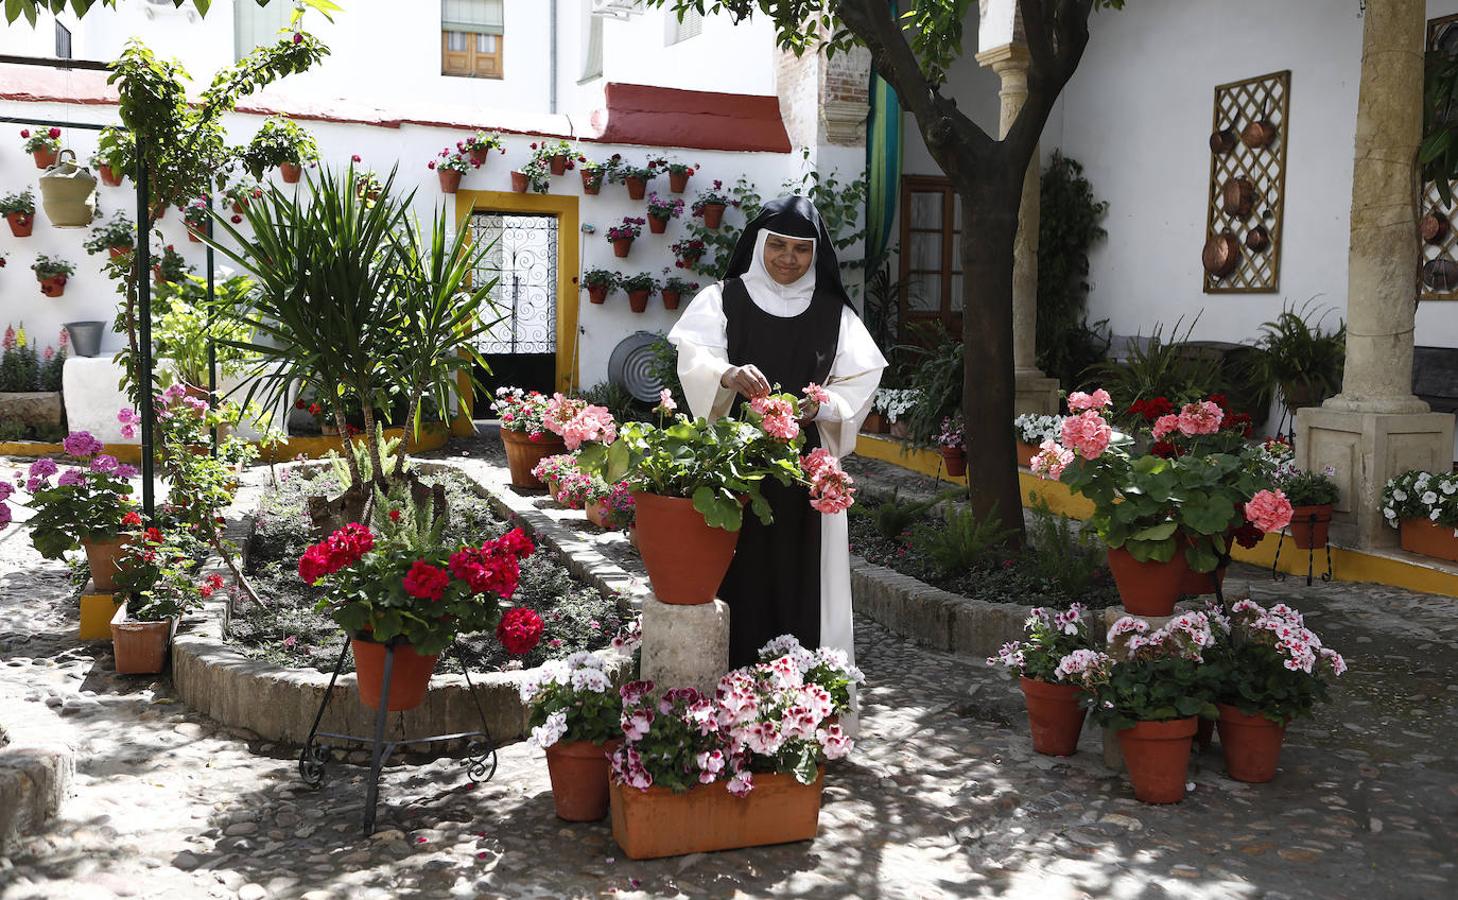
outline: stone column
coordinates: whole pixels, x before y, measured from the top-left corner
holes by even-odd
[[[1350,232],[1347,337],[1343,390],[1318,408],[1297,411],[1297,462],[1306,468],[1334,467],[1342,490],[1334,520],[1335,538],[1362,547],[1395,545],[1397,533],[1385,526],[1379,505],[1383,484],[1392,476],[1413,467],[1446,472],[1452,465],[1454,420],[1450,414],[1431,413],[1427,404],[1412,394],[1416,276],[1420,251],[1414,218],[1415,154],[1421,138],[1426,12],[1424,0],[1369,0],[1365,16],[1356,129]]]
[[[654,682],[659,690],[681,687],[694,687],[711,695],[722,675],[728,671],[729,647],[729,607],[721,600],[699,605],[667,605],[651,596],[644,599],[642,610],[641,678]]]
[[[1037,261],[1040,208],[1040,158],[1036,147],[1024,179],[1015,249],[1013,285],[1014,299],[1014,359],[1016,386],[1015,412],[1051,414],[1058,412],[1058,382],[1039,371],[1036,361]],[[1027,76],[1029,57],[1027,49],[1022,44],[1012,43],[978,53],[975,59],[985,67],[991,67],[1001,78],[999,138],[1005,137],[1026,101],[1028,91]]]

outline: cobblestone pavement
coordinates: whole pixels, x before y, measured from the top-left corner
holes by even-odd
[[[45,716],[76,749],[75,792],[50,830],[0,861],[0,898],[205,897],[693,896],[1257,898],[1304,897],[1436,898],[1458,896],[1458,718],[1458,612],[1451,599],[1359,585],[1279,586],[1352,664],[1331,705],[1290,729],[1281,772],[1269,786],[1242,785],[1224,777],[1218,745],[1195,756],[1190,798],[1171,808],[1138,805],[1123,777],[1103,767],[1098,733],[1087,731],[1077,755],[1060,761],[1031,753],[1019,696],[1008,682],[979,662],[916,648],[867,621],[858,621],[858,652],[868,678],[858,753],[829,771],[818,840],[812,843],[640,863],[622,858],[606,825],[568,825],[554,819],[542,754],[520,744],[502,749],[495,779],[473,786],[452,760],[421,761],[386,769],[377,835],[361,839],[362,769],[338,764],[317,793],[299,784],[293,748],[267,744],[213,724],[176,704],[165,678],[115,676],[109,646],[75,641],[76,612],[64,566],[39,560],[20,527],[0,532],[0,721],[12,715]],[[1278,592],[1251,570],[1258,598]]]

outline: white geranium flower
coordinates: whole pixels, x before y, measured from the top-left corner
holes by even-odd
[[[1432,508],[1436,503],[1438,499],[1438,495],[1432,491],[1427,491],[1421,495],[1420,499],[1422,503]]]

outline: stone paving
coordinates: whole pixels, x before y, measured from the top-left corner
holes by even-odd
[[[1137,804],[1123,777],[1103,767],[1098,734],[1087,730],[1078,754],[1065,760],[1032,754],[1019,696],[1010,683],[980,662],[917,648],[867,621],[858,621],[858,656],[868,678],[858,753],[829,771],[819,837],[812,843],[640,863],[622,858],[606,824],[568,826],[553,816],[543,755],[521,744],[503,748],[495,778],[473,785],[452,760],[420,760],[386,769],[377,835],[361,839],[362,768],[339,764],[317,793],[299,783],[293,749],[220,728],[176,704],[166,678],[115,676],[109,646],[75,641],[76,610],[65,566],[38,558],[21,527],[0,533],[0,724],[15,715],[47,719],[77,754],[74,794],[49,830],[0,860],[0,898],[221,897],[515,897],[658,896],[1279,898],[1316,897],[1458,897],[1458,717],[1458,610],[1451,599],[1360,585],[1274,585],[1253,570],[1237,574],[1252,581],[1257,597],[1288,596],[1352,665],[1329,706],[1290,729],[1281,772],[1269,786],[1240,785],[1223,776],[1218,744],[1194,758],[1191,796],[1176,807]]]

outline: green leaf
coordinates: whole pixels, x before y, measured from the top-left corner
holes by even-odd
[[[1130,539],[1141,541],[1156,541],[1171,537],[1179,526],[1175,521],[1171,520],[1136,531]]]
[[[738,531],[742,523],[742,509],[735,498],[726,498],[708,486],[701,486],[694,491],[693,502],[695,509],[701,513],[709,526],[720,528],[730,531]]]

